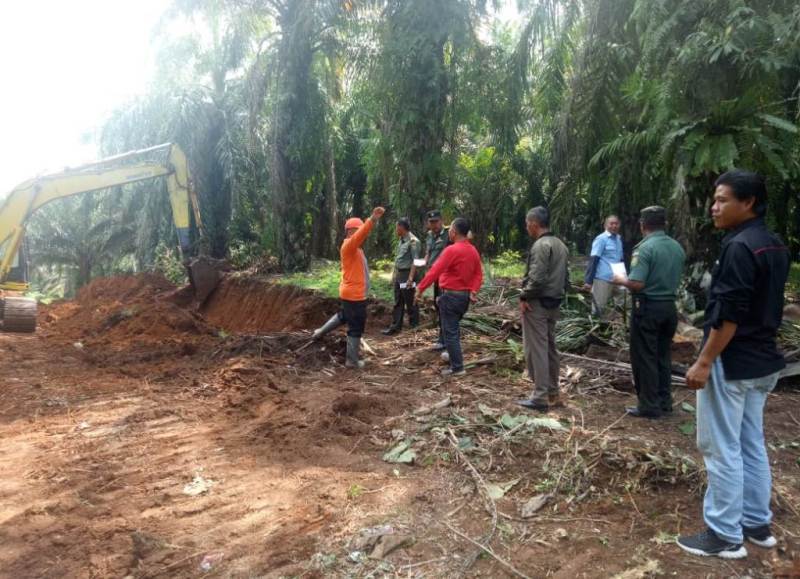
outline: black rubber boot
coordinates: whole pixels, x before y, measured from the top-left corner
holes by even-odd
[[[360,369],[364,367],[364,362],[360,358],[360,350],[361,338],[357,337],[347,336],[347,342],[345,368],[355,368]]]

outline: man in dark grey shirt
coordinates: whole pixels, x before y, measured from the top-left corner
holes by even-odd
[[[526,219],[527,232],[535,240],[529,252],[520,298],[525,357],[528,375],[535,382],[531,399],[518,401],[521,406],[546,413],[550,407],[563,405],[559,392],[559,358],[555,341],[555,325],[560,316],[559,308],[569,286],[568,263],[569,251],[565,244],[551,233],[549,226],[549,211],[543,207],[536,207],[528,212]]]

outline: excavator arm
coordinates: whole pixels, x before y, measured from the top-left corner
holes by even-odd
[[[7,279],[19,257],[27,221],[36,210],[51,201],[83,193],[155,178],[165,177],[179,244],[184,260],[188,259],[191,210],[202,235],[202,226],[197,199],[191,186],[186,156],[176,144],[166,144],[127,153],[75,168],[29,180],[16,187],[0,203],[0,290],[25,291],[27,284]],[[3,315],[3,329],[7,331],[33,331],[35,327],[35,301],[17,297],[5,297],[0,305]],[[191,267],[189,271],[190,280],[195,283]],[[204,288],[204,294],[210,293],[209,288]]]

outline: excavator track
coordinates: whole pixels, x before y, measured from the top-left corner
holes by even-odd
[[[36,300],[22,297],[5,297],[0,303],[2,303],[2,331],[9,332],[30,333],[35,331],[36,327],[38,310]]]

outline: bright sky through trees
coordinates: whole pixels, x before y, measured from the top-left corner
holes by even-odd
[[[84,135],[101,125],[109,112],[133,96],[147,91],[152,55],[150,48],[153,30],[170,0],[27,0],[4,3],[0,11],[0,68],[4,80],[0,103],[0,198],[20,182],[36,175],[91,160],[95,157],[95,146],[85,144]]]
[[[152,68],[152,44],[153,32],[161,16],[170,4],[170,0],[28,0],[24,2],[7,2],[0,9],[0,69],[5,80],[0,103],[0,198],[21,182],[38,174],[61,170],[65,166],[76,165],[96,159],[96,148],[87,135],[102,124],[110,111],[136,95],[146,92]],[[507,21],[517,14],[512,1],[496,15],[500,20]]]

